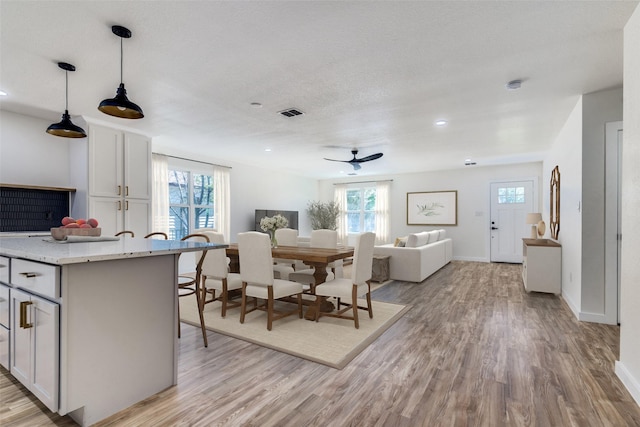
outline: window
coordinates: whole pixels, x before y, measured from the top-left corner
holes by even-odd
[[[522,204],[526,202],[525,197],[525,187],[498,187],[498,204]]]
[[[376,203],[376,191],[374,187],[368,187],[366,188],[357,188],[347,189],[346,193],[347,203],[347,228],[349,233],[371,232],[375,232],[376,222],[376,215],[375,211]]]
[[[188,170],[173,169],[169,168],[169,175],[169,239],[179,239],[201,228],[215,228],[214,205],[214,197],[213,176]]]

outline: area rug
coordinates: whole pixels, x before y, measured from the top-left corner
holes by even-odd
[[[256,311],[247,314],[244,325],[239,322],[240,308],[228,309],[226,319],[220,316],[220,302],[206,304],[204,315],[206,329],[256,344],[341,370],[347,364],[409,310],[411,306],[372,301],[374,316],[371,320],[365,310],[360,310],[359,317],[360,326],[357,330],[351,320],[324,317],[318,322],[301,319],[294,315],[275,321],[271,332],[267,330],[266,312]],[[181,321],[200,327],[195,297],[179,297]]]

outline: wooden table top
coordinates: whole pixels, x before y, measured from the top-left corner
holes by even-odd
[[[335,249],[292,246],[279,246],[271,249],[273,258],[294,259],[310,262],[323,263],[329,263],[341,259],[347,258],[354,255],[354,247],[339,248]],[[237,243],[231,243],[226,250],[227,255],[239,256]]]

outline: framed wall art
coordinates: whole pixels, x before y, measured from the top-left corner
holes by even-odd
[[[432,225],[436,226],[447,225],[457,225],[457,190],[451,191],[427,192],[415,192],[407,193],[407,225]]]

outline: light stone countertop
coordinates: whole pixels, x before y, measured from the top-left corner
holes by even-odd
[[[106,241],[66,243],[54,241],[50,237],[36,237],[22,238],[14,237],[4,238],[0,237],[0,255],[60,265],[129,258],[154,256],[198,251],[203,248],[214,249],[222,249],[228,246],[210,243],[186,242],[174,240],[164,240],[123,237],[117,241]]]

